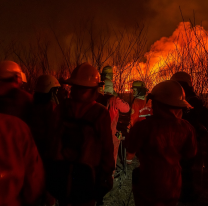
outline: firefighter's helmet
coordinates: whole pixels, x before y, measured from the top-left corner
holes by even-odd
[[[192,80],[191,76],[187,73],[182,71],[178,72],[176,72],[176,73],[172,75],[171,80],[174,80],[180,82],[181,81],[182,82],[186,82],[191,88],[192,84]]]
[[[151,92],[152,98],[154,100],[156,100],[164,104],[176,107],[180,107],[181,108],[185,107],[189,108],[193,108],[185,99],[185,93],[183,89],[180,84],[176,81],[171,80],[168,80],[161,82],[154,87]]]
[[[38,77],[37,83],[35,89],[36,92],[45,93],[46,93],[50,92],[51,88],[58,87],[62,86],[59,83],[59,82],[54,76],[50,75],[42,75]]]
[[[113,68],[110,66],[105,66],[102,71],[102,74],[113,74]]]
[[[101,79],[103,82],[106,78],[107,79],[113,80],[113,68],[111,66],[107,66],[103,68],[101,75]]]
[[[26,76],[24,72],[23,74],[21,67],[16,63],[12,61],[6,60],[1,62],[0,63],[0,79],[6,79],[11,78],[15,76],[17,76],[21,78],[22,80],[22,82],[27,82]]]
[[[100,76],[98,70],[94,67],[90,65],[91,64],[84,62],[86,63],[83,63],[74,69],[71,75],[71,77],[65,82],[71,85],[77,85],[87,87],[98,87],[100,84]]]
[[[139,81],[134,81],[132,85],[132,88],[135,88],[142,87],[146,88],[145,83],[143,81],[137,80]]]
[[[148,90],[146,87],[144,82],[143,81],[137,80],[138,81],[134,81],[132,85],[133,92],[133,96],[136,97],[145,96]]]

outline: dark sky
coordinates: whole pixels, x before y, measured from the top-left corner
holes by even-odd
[[[201,23],[208,30],[208,4],[207,0],[104,0],[106,1],[100,0],[0,0],[0,26],[1,30],[0,35],[0,41],[5,40],[6,42],[12,40],[26,42],[30,39],[32,39],[36,32],[40,32],[46,35],[46,36],[51,33],[49,25],[53,27],[59,38],[64,38],[73,33],[74,26],[79,24],[85,20],[93,18],[97,28],[102,27],[103,24],[107,23],[115,29],[125,27],[130,30],[134,26],[136,21],[144,21],[146,26],[148,27],[148,46],[163,36],[170,36],[182,20],[181,14],[179,8],[180,5],[185,21],[193,18],[193,10],[195,14],[196,23]]]

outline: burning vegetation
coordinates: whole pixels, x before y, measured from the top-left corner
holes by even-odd
[[[89,62],[101,72],[103,67],[111,64],[114,68],[114,83],[116,92],[129,92],[132,82],[139,79],[143,80],[150,90],[158,83],[162,81],[170,78],[172,74],[178,71],[187,71],[192,77],[195,90],[199,95],[205,95],[208,89],[206,85],[208,75],[207,71],[208,61],[208,32],[201,26],[197,25],[193,25],[189,22],[181,22],[177,28],[170,37],[163,37],[152,45],[149,52],[144,53],[147,40],[147,30],[143,24],[135,25],[135,29],[129,32],[125,29],[116,32],[108,28],[99,31],[95,30],[92,23],[84,32],[77,31],[72,35],[67,37],[64,43],[60,41],[54,31],[52,30],[61,55],[60,60],[55,63],[51,59],[51,43],[38,36],[35,43],[24,48],[18,44],[13,42],[9,46],[5,47],[1,44],[1,48],[3,55],[1,60],[11,58],[21,63],[20,64],[27,75],[29,87],[33,90],[35,82],[38,76],[42,74],[53,74],[59,79],[62,77],[66,79],[70,76],[72,70],[82,62]],[[88,39],[87,44],[84,40]]]

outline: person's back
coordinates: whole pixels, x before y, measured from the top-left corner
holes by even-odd
[[[203,136],[208,136],[207,128],[205,127],[208,124],[205,116],[206,114],[206,109],[203,104],[202,100],[196,94],[194,91],[194,89],[192,83],[192,79],[190,75],[188,73],[184,72],[176,72],[171,78],[171,80],[174,80],[180,83],[184,90],[186,95],[186,98],[187,102],[193,106],[193,109],[192,110],[188,110],[184,109],[183,114],[183,119],[185,119],[192,124],[196,131],[197,137],[199,141]]]
[[[129,112],[130,108],[128,103],[118,97],[113,95],[114,91],[113,87],[113,83],[111,80],[107,79],[105,79],[104,84],[105,82],[105,86],[104,91],[105,93],[103,97],[98,100],[97,100],[107,108],[109,112],[111,120],[111,125],[112,133],[114,148],[114,153],[115,165],[117,161],[117,159],[118,151],[120,143],[120,141],[117,137],[116,135],[117,131],[117,125],[119,117],[119,112],[125,113]]]
[[[190,124],[186,121],[182,119],[172,118],[168,119],[159,117],[157,117],[153,116],[135,124],[135,137],[137,140],[135,139],[134,143],[137,148],[137,155],[140,162],[140,173],[141,177],[142,177],[138,183],[139,187],[139,193],[144,193],[148,196],[152,197],[152,200],[161,200],[178,199],[180,195],[181,183],[181,168],[180,163],[181,157],[189,159],[193,157],[196,153],[196,140],[193,138],[194,134],[194,130]],[[131,150],[128,150],[129,153]]]
[[[152,111],[150,103],[149,104],[149,101],[147,105],[146,100],[144,97],[143,99],[139,98],[135,98],[132,105],[131,114],[131,118],[130,122],[132,127],[137,121],[141,121],[147,117],[147,116],[151,116],[152,115]]]
[[[51,75],[42,75],[38,78],[37,83],[35,89],[33,106],[31,112],[32,116],[31,117],[31,122],[30,127],[35,141],[38,149],[42,158],[44,159],[44,157],[46,150],[48,142],[47,141],[47,136],[48,132],[51,128],[50,129],[50,124],[53,113],[57,105],[55,101],[56,97],[56,93],[57,89],[60,85],[57,79]]]
[[[152,100],[153,111],[153,115],[142,121],[135,124],[130,131],[130,140],[127,150],[131,155],[137,153],[140,163],[139,172],[133,174],[140,177],[135,177],[134,175],[133,187],[135,202],[137,206],[141,202],[153,205],[161,204],[159,205],[175,205],[180,197],[182,180],[181,179],[181,169],[180,160],[193,158],[196,154],[197,150],[197,145],[194,128],[187,121],[182,119],[182,108],[187,107],[191,107],[185,100],[182,88],[177,82],[168,80],[169,81],[162,82],[155,86],[152,91],[150,96]]]
[[[32,104],[33,100],[32,95],[31,95],[27,92],[21,89],[17,88],[14,88],[10,90],[5,94],[4,95],[0,95],[0,112],[6,114],[12,115],[17,117],[21,119],[27,123],[29,126],[31,119]]]
[[[193,181],[193,175],[198,174],[198,168],[202,168],[202,174],[203,172],[203,168],[206,168],[208,163],[206,159],[207,159],[208,142],[208,133],[207,108],[205,108],[202,101],[198,95],[194,91],[194,87],[193,87],[191,75],[185,72],[181,71],[175,73],[170,79],[177,81],[183,88],[186,95],[186,100],[194,107],[191,110],[187,109],[183,109],[183,119],[187,120],[194,128],[196,132],[197,139],[198,145],[198,149],[197,154],[195,158],[191,160],[185,160],[181,161],[183,185],[182,190],[180,201],[183,202],[191,202],[196,200],[199,196],[196,191],[197,185],[201,185],[201,181]],[[194,171],[196,167],[197,171]]]
[[[99,172],[95,170],[99,168],[99,171],[102,167],[103,173],[107,169],[106,173],[111,173],[112,165],[114,161],[110,155],[112,151],[112,146],[111,144],[112,138],[109,138],[111,131],[109,127],[110,123],[109,113],[105,107],[94,101],[90,103],[84,105],[80,103],[75,102],[71,99],[66,99],[62,104],[58,105],[55,111],[54,116],[56,117],[57,123],[54,124],[58,125],[60,121],[61,122],[67,121],[67,119],[77,120],[78,124],[83,123],[90,124],[93,128],[91,129],[95,130],[95,136],[89,136],[88,140],[84,143],[86,147],[85,146],[85,150],[81,150],[80,157],[84,162],[84,163],[89,164],[93,168],[94,172]],[[101,164],[102,158],[106,159],[109,163],[109,169],[105,168],[105,166]],[[105,156],[102,156],[102,151],[106,152]],[[82,135],[88,135],[87,133]],[[107,152],[107,148],[110,150]]]
[[[128,126],[128,132],[130,128],[134,126],[134,125],[137,121],[141,121],[145,119],[147,119],[145,118],[152,115],[151,101],[146,102],[146,94],[148,90],[146,87],[144,82],[139,80],[136,81],[134,81],[132,85],[133,95],[134,98],[132,103],[131,110],[130,122]],[[134,155],[130,154],[127,152],[126,158],[126,162],[127,164],[131,164],[134,157]],[[126,143],[127,142],[129,141],[127,137]]]
[[[0,205],[9,206],[31,205],[35,203],[39,197],[43,194],[44,184],[44,172],[42,162],[31,134],[29,129],[27,125],[22,121],[18,118],[8,115],[4,114],[0,114],[0,134],[1,132],[0,141],[1,148],[0,151],[0,179],[1,177],[0,186]]]
[[[51,143],[51,154],[48,159],[56,162],[63,163],[68,161],[67,166],[73,165],[71,168],[81,167],[86,169],[86,173],[80,169],[79,172],[65,175],[72,178],[72,183],[68,186],[73,194],[76,190],[74,182],[78,179],[75,185],[79,185],[79,190],[75,196],[70,196],[71,193],[66,197],[57,194],[59,192],[54,190],[52,180],[48,181],[51,187],[49,189],[58,198],[61,205],[65,205],[71,203],[72,205],[80,203],[80,205],[94,205],[96,200],[99,201],[112,187],[112,175],[114,168],[112,133],[110,123],[110,116],[108,111],[106,108],[95,101],[99,84],[99,74],[97,70],[87,63],[83,63],[74,70],[70,79],[68,79],[68,84],[72,85],[71,90],[71,99],[67,99],[60,103],[55,110],[53,119],[54,137],[53,141]],[[88,173],[90,178],[86,178],[80,181]],[[88,197],[87,197],[82,193],[90,193]],[[96,188],[91,190],[91,186]],[[50,176],[50,170],[47,175]],[[64,175],[64,170],[61,174]],[[92,176],[93,180],[90,182]],[[78,176],[74,177],[73,174]],[[92,78],[87,78],[89,76]]]

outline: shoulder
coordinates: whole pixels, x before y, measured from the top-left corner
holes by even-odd
[[[145,100],[139,99],[140,98],[135,98],[133,102],[134,105],[144,105],[145,104]]]
[[[201,99],[199,98],[201,97],[199,97],[195,95],[195,96],[188,97],[187,100],[193,107],[203,107],[203,103]]]
[[[97,102],[92,106],[92,109],[96,112],[98,112],[102,114],[109,114],[109,112],[107,108],[103,105]]]
[[[96,124],[105,124],[107,122],[111,122],[110,118],[110,114],[107,108],[99,103],[96,102],[91,108],[92,113],[91,111],[91,113],[92,117],[90,118],[95,119],[97,120]]]
[[[148,131],[151,129],[149,128],[153,128],[150,126],[153,125],[154,120],[155,121],[153,116],[147,116],[149,117],[145,117],[147,118],[140,121],[137,121],[133,126],[134,130],[138,130],[139,132],[144,131]]]
[[[196,131],[195,130],[194,128],[187,120],[183,119],[179,119],[181,124],[183,128],[186,128],[192,132]]]
[[[18,96],[19,97],[24,100],[32,103],[33,101],[33,96],[31,94],[24,90],[20,89],[16,89],[16,93]]]
[[[17,117],[10,115],[4,114],[0,114],[0,130],[5,132],[8,133],[14,133],[14,134],[18,132],[18,133],[21,132],[21,133],[28,132],[29,134],[30,130],[27,124],[23,121]]]

